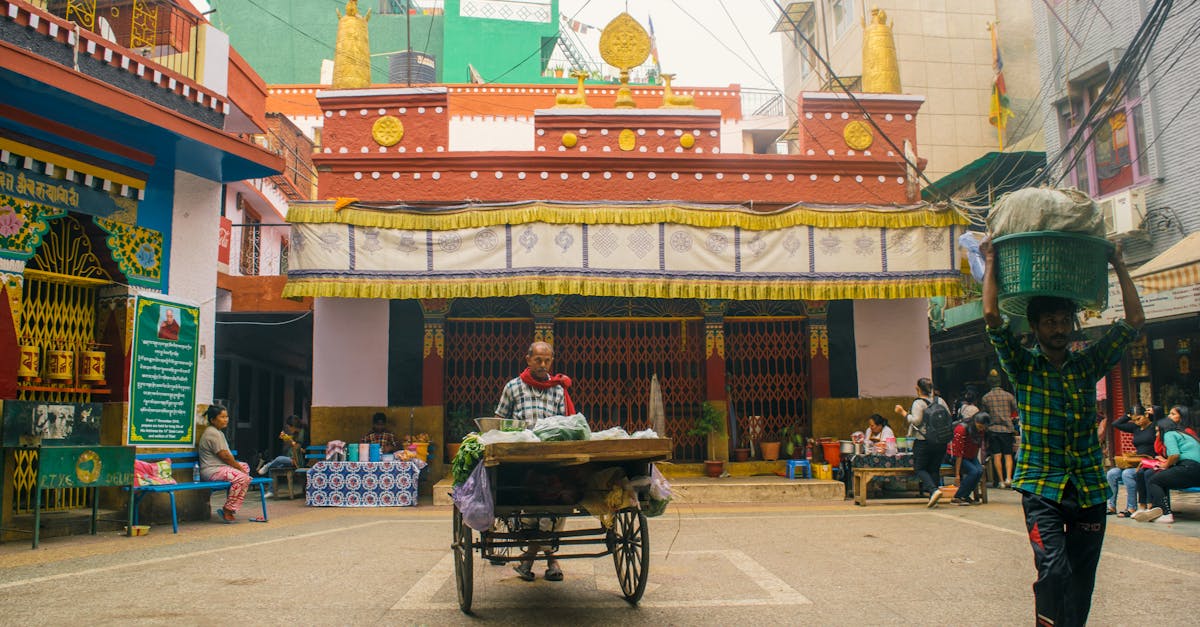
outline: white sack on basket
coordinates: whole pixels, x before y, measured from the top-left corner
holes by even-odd
[[[1003,195],[996,203],[987,220],[988,230],[992,237],[1035,231],[1056,231],[1078,233],[1104,238],[1106,233],[1102,212],[1097,204],[1086,194],[1076,189],[1027,188]]]

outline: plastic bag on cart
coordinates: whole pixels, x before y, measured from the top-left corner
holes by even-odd
[[[619,467],[610,467],[594,472],[588,477],[583,498],[581,504],[588,513],[598,518],[605,528],[611,528],[615,512],[630,507],[636,507],[638,503],[636,494],[630,484],[623,469]]]
[[[531,442],[540,442],[539,438],[530,429],[525,429],[521,431],[504,431],[496,430],[488,431],[479,435],[478,438],[481,444],[486,445],[498,443]]]
[[[662,515],[670,501],[672,495],[669,483],[653,463],[651,465],[651,472],[649,477],[644,476],[635,478],[629,482],[641,493],[646,494],[646,501],[641,506],[643,513],[648,517],[654,517]]]
[[[630,435],[622,427],[615,427],[591,433],[590,440],[606,440],[629,439]]]
[[[489,530],[493,524],[494,516],[494,501],[490,486],[490,481],[485,464],[479,463],[463,484],[455,488],[452,494],[452,499],[462,515],[463,522],[472,529],[481,532]]]
[[[539,419],[533,429],[533,433],[542,441],[573,441],[590,440],[591,432],[584,414],[577,413],[570,416],[551,416]]]
[[[635,431],[631,436],[631,438],[636,439],[656,439],[660,437],[653,429],[644,429],[646,430]]]

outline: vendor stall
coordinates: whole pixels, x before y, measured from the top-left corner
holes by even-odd
[[[320,461],[307,471],[306,505],[319,507],[393,507],[414,506],[418,504],[418,478],[420,471],[426,464],[421,460],[372,462],[354,461]]]

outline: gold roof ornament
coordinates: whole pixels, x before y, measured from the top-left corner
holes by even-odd
[[[887,22],[887,13],[877,7],[872,7],[869,25],[864,23],[862,89],[866,93],[888,93],[897,94],[902,93],[896,48],[891,26]]]
[[[577,79],[577,88],[575,93],[561,93],[556,95],[556,101],[555,108],[590,108],[586,101],[586,94],[584,82],[589,76],[589,72],[582,70],[573,70],[570,75]]]
[[[358,14],[357,0],[347,0],[345,16],[335,9],[339,17],[335,48],[332,89],[348,89],[369,87],[371,83],[371,73],[367,22],[370,17],[370,8],[364,17]]]
[[[692,109],[696,108],[694,102],[694,96],[681,94],[677,95],[672,92],[671,81],[677,76],[672,73],[664,73],[660,75],[664,86],[663,103],[660,108],[688,108]]]
[[[620,70],[620,86],[615,104],[615,108],[636,108],[629,85],[629,70],[642,64],[648,58],[651,48],[651,39],[646,30],[628,13],[622,12],[605,26],[601,35],[599,47],[602,58],[609,64]]]

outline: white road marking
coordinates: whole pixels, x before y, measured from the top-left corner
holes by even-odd
[[[74,577],[114,571],[119,569],[140,567],[155,564],[232,551],[313,537],[385,524],[399,523],[406,524],[413,522],[436,522],[443,525],[445,521],[420,521],[380,520],[339,528],[313,532],[266,540],[169,556],[136,561],[95,568],[0,583],[0,590]]]
[[[1140,565],[1152,567],[1177,574],[1196,578],[1200,578],[1200,572],[1185,570],[1118,553],[1106,549],[1102,551],[1102,556],[1129,561]],[[976,526],[1003,533],[1020,537],[1028,537],[1025,531],[1020,531],[946,514],[934,512],[933,515],[949,520]]]
[[[740,550],[689,550],[672,552],[672,556],[689,555],[713,555],[724,557],[767,593],[768,598],[704,599],[649,599],[644,596],[638,607],[649,608],[693,608],[798,605],[811,604],[810,600]],[[453,553],[449,552],[390,609],[395,610],[445,610],[458,609],[457,600],[450,602],[435,601],[436,594],[448,581],[454,586]],[[596,590],[603,592],[613,592],[612,598],[581,600],[577,598],[538,598],[537,605],[544,608],[578,608],[599,609],[629,607],[621,596],[613,574],[601,576],[599,561],[594,568]],[[505,596],[501,598],[488,598],[485,603],[475,603],[473,608],[514,609],[529,607],[529,601]],[[662,586],[647,582],[647,594]],[[609,562],[605,558],[598,558],[606,566]],[[476,587],[482,583],[476,576]],[[666,554],[653,554],[660,559]]]

